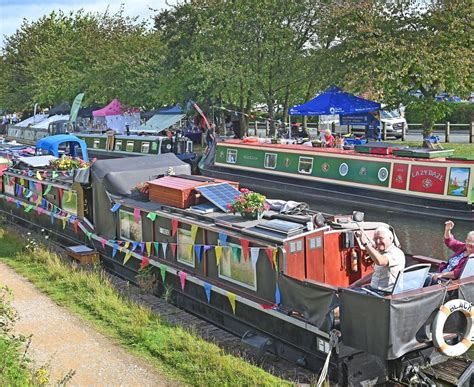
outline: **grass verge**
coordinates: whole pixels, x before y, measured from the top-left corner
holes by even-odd
[[[31,281],[37,287],[57,303],[68,308],[93,324],[97,330],[116,340],[133,353],[141,356],[165,373],[168,377],[192,385],[217,385],[221,386],[232,385],[285,385],[289,383],[275,377],[237,357],[227,354],[220,348],[199,338],[182,328],[171,326],[145,308],[126,299],[117,292],[104,273],[100,271],[85,271],[65,263],[55,254],[42,247],[35,247],[33,251],[24,250],[25,241],[18,236],[0,227],[0,260]]]

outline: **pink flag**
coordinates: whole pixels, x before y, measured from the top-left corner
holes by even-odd
[[[101,241],[102,247],[105,251],[105,246],[107,241],[105,240],[107,239],[101,238],[100,243]]]
[[[139,221],[141,218],[141,213],[140,209],[136,208],[134,210],[134,217],[135,223],[139,223]]]
[[[43,209],[40,205],[39,207],[38,205],[37,210],[38,215],[41,215],[43,211]]]
[[[181,271],[180,270],[179,274],[181,285],[182,290],[184,291],[185,284],[186,280],[186,276],[187,276],[185,272]]]

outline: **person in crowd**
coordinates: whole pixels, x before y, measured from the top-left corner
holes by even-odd
[[[216,133],[216,125],[217,124],[213,123],[209,126],[211,127],[206,131],[206,141],[207,147],[210,147],[213,143],[215,141]]]
[[[367,252],[374,262],[374,270],[369,288],[377,291],[390,292],[392,291],[399,272],[405,268],[405,255],[402,250],[395,246],[393,233],[386,227],[378,227],[375,231],[373,241],[369,240],[364,232],[358,231],[356,234],[361,242],[363,247],[365,247]]]
[[[334,147],[335,143],[335,139],[330,129],[326,129],[324,132],[325,147],[331,148]]]
[[[454,227],[454,222],[450,220],[445,222],[444,238],[444,242],[447,247],[453,251],[453,254],[446,263],[441,264],[437,273],[431,275],[431,283],[434,283],[440,279],[458,279],[468,259],[474,257],[474,231],[470,231],[467,235],[465,242],[461,242],[455,239],[455,238],[452,234],[452,230]]]

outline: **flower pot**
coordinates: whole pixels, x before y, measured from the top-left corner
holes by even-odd
[[[254,220],[261,219],[263,216],[263,211],[258,211],[260,212],[241,212],[240,215],[245,219]]]

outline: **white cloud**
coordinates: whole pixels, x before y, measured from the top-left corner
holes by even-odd
[[[96,1],[90,0],[74,1],[44,0],[40,2],[29,0],[0,0],[0,47],[3,47],[4,41],[4,35],[8,36],[14,34],[16,30],[20,28],[23,20],[33,21],[38,19],[42,16],[50,13],[54,10],[61,10],[65,13],[82,9],[86,11],[102,13],[108,8],[111,13],[115,13],[120,9],[121,3],[115,2],[98,0]],[[175,4],[177,0],[133,0],[133,1],[123,1],[124,14],[133,17],[138,16],[140,20],[149,20],[155,13],[152,9],[159,10],[170,7],[166,4]]]

